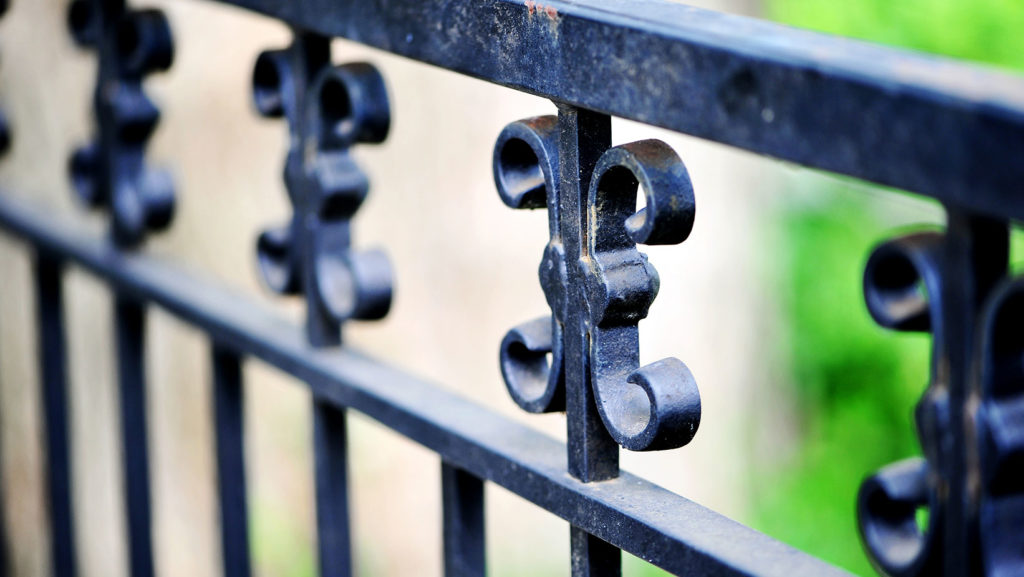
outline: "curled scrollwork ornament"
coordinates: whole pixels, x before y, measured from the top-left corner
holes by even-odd
[[[644,318],[659,289],[659,276],[644,254],[637,250],[637,244],[679,244],[687,238],[694,222],[695,204],[691,182],[684,165],[672,149],[660,141],[648,140],[607,149],[594,166],[579,215],[566,215],[562,209],[559,151],[559,120],[553,116],[526,119],[509,125],[500,135],[494,153],[494,175],[500,197],[511,208],[547,208],[550,236],[538,274],[552,315],[525,323],[509,331],[501,345],[500,362],[505,383],[514,401],[525,410],[536,413],[566,411],[565,339],[568,332],[584,331],[588,338],[587,365],[598,412],[608,434],[619,446],[636,451],[667,449],[683,446],[693,438],[700,421],[700,397],[692,374],[680,360],[666,359],[640,367],[637,323]],[[577,262],[568,262],[566,227],[580,227],[571,236],[579,241]],[[580,327],[568,326],[570,306],[584,308]],[[636,211],[638,189],[644,197],[645,208]]]
[[[599,161],[592,179],[583,226],[586,233],[585,268],[587,303],[590,313],[592,380],[600,413],[613,438],[622,446],[633,451],[669,449],[687,444],[695,435],[700,417],[700,399],[695,380],[686,365],[673,357],[643,366],[639,365],[638,322],[646,317],[661,285],[658,274],[645,255],[636,250],[636,244],[680,244],[691,234],[695,213],[695,203],[691,182],[682,162],[669,147],[660,141],[646,140],[609,149]],[[647,199],[645,208],[635,212],[637,186]]]
[[[934,575],[1012,575],[1024,573],[1024,540],[1011,527],[1024,517],[1024,487],[1020,475],[1024,461],[1024,342],[1020,328],[1024,322],[1024,281],[1007,279],[1008,229],[1004,222],[951,212],[949,231],[912,234],[878,246],[867,263],[864,286],[867,309],[880,326],[901,331],[930,332],[933,338],[930,382],[914,413],[924,458],[912,458],[884,468],[864,481],[858,496],[858,517],[861,535],[873,564],[880,572],[895,577]],[[918,512],[927,509],[927,522],[920,522]]]
[[[258,58],[253,77],[253,92],[256,109],[264,117],[287,117],[292,140],[283,176],[295,211],[289,224],[262,232],[257,243],[258,260],[265,283],[278,294],[305,294],[308,305],[308,331],[311,341],[320,346],[340,343],[340,325],[348,319],[373,320],[387,315],[392,298],[392,274],[389,260],[380,250],[358,251],[351,249],[351,220],[369,192],[369,181],[350,154],[354,144],[384,142],[390,128],[390,112],[385,82],[376,68],[363,62],[331,67],[327,38],[299,34],[291,48],[265,52]]]
[[[169,225],[174,211],[173,183],[169,172],[147,166],[145,159],[146,146],[159,121],[160,112],[143,90],[143,81],[151,73],[168,70],[173,61],[174,49],[170,26],[162,11],[150,9],[130,10],[123,0],[75,0],[69,6],[68,25],[76,44],[96,50],[99,59],[98,74],[94,105],[99,132],[93,142],[76,150],[70,161],[69,171],[75,193],[88,207],[108,209],[111,214],[111,228],[114,241],[120,245],[131,246],[140,243],[148,232],[162,229]]]
[[[862,537],[876,567],[892,577],[933,574],[941,564],[936,547],[941,529],[943,508],[938,499],[936,473],[930,464],[940,460],[939,433],[949,426],[947,383],[942,376],[941,361],[944,349],[942,271],[944,236],[936,231],[909,235],[884,244],[877,248],[868,260],[864,280],[864,292],[868,311],[880,326],[898,331],[931,332],[934,338],[930,384],[915,413],[925,458],[913,458],[884,468],[863,483],[858,496],[858,515]],[[918,523],[918,509],[928,508],[929,527],[921,528]]]
[[[568,283],[563,245],[559,230],[557,132],[557,117],[544,116],[512,123],[500,134],[494,153],[494,175],[500,197],[507,206],[517,209],[532,209],[548,207],[549,239],[539,271],[541,285],[552,314],[520,325],[508,332],[501,346],[500,360],[503,377],[512,398],[523,409],[533,413],[565,411],[564,370],[562,356],[562,335],[565,318],[565,288]]]

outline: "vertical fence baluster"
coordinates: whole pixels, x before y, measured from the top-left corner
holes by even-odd
[[[618,446],[607,432],[596,407],[589,363],[590,342],[585,309],[581,306],[568,306],[567,311],[565,357],[566,394],[569,461],[569,473],[585,482],[604,480],[616,477],[619,472]],[[585,200],[593,170],[599,158],[611,145],[611,121],[609,116],[563,105],[559,111],[560,209],[562,216],[561,229],[569,271],[569,290],[575,293],[568,295],[570,303],[585,303],[584,282],[572,264],[580,261],[582,249],[586,243],[582,230],[583,211],[587,209]]]
[[[74,539],[67,401],[67,377],[65,329],[62,298],[61,262],[55,256],[39,253],[35,262],[40,370],[45,421],[45,443],[47,454],[47,488],[51,537],[51,547],[53,574],[57,577],[73,577],[76,573],[76,556]]]
[[[4,475],[0,474],[0,577],[6,577],[11,573],[9,565],[8,540],[6,507],[6,499],[4,489],[5,484],[3,479]],[[2,452],[0,452],[0,463],[2,463]]]
[[[444,568],[446,577],[484,577],[485,571],[484,484],[482,480],[450,464],[442,462],[442,485]]]
[[[569,462],[569,473],[585,482],[605,480],[616,477],[619,472],[618,446],[607,432],[596,407],[589,363],[589,341],[584,306],[568,306],[567,311],[564,352]],[[590,179],[599,158],[611,145],[611,120],[609,116],[562,105],[559,110],[559,133],[561,234],[564,241],[567,263],[578,263],[586,240],[582,235],[582,211],[586,210],[585,197],[590,185]],[[572,576],[577,577],[616,577],[621,574],[621,552],[616,548],[576,527],[571,527],[571,548]],[[585,302],[583,281],[569,282],[569,290],[579,291],[568,296],[571,303]],[[580,276],[570,264],[569,279]]]
[[[213,388],[217,452],[216,457],[220,503],[223,568],[225,577],[247,577],[252,573],[248,537],[248,521],[244,445],[244,396],[241,373],[241,360],[238,354],[215,343],[212,355],[214,381]]]
[[[150,493],[144,357],[145,310],[144,305],[123,295],[117,295],[116,300],[116,342],[118,358],[120,400],[127,521],[129,540],[129,569],[131,577],[151,577],[154,573],[152,551]]]
[[[993,290],[1006,275],[1009,261],[1010,231],[1006,222],[947,207],[947,227],[943,255],[948,272],[941,279],[945,304],[941,312],[941,324],[945,331],[940,337],[944,342],[945,389],[948,399],[950,431],[923,430],[924,435],[933,435],[930,445],[944,448],[938,459],[949,459],[946,463],[934,463],[946,483],[945,511],[932,510],[931,514],[940,516],[945,525],[942,530],[945,542],[936,544],[943,553],[943,575],[999,574],[998,570],[985,571],[977,536],[978,522],[976,478],[971,478],[977,470],[976,449],[971,446],[977,425],[977,416],[968,417],[973,409],[972,386],[978,366],[977,323]]]
[[[573,576],[601,577],[615,575],[621,575],[621,550],[577,527],[573,526],[571,530],[571,567]]]
[[[287,116],[292,141],[286,161],[285,179],[294,207],[293,221],[287,228],[267,230],[256,245],[264,278],[272,289],[281,294],[304,294],[307,305],[306,331],[310,344],[318,349],[341,345],[341,325],[349,319],[376,320],[387,314],[391,298],[391,270],[383,255],[374,251],[358,252],[351,250],[350,219],[368,192],[367,178],[350,158],[349,149],[356,143],[382,143],[391,124],[386,87],[378,71],[370,65],[360,63],[331,68],[330,38],[296,30],[293,44],[288,50],[262,52],[254,70],[253,87],[257,110],[266,117]],[[350,575],[352,569],[347,484],[346,410],[313,399],[314,457],[320,572],[325,577]]]
[[[0,426],[0,577],[6,577],[11,574],[10,565],[9,545],[7,525],[8,519],[6,505],[6,478],[4,465],[2,446],[2,426]],[[0,405],[0,425],[2,425],[2,405]],[[2,384],[2,379],[0,379],[0,384]]]
[[[515,402],[529,412],[540,413],[564,410],[567,414],[568,473],[584,483],[607,481],[619,476],[618,445],[636,451],[673,449],[686,445],[694,436],[700,421],[699,391],[692,375],[683,362],[671,357],[640,367],[638,321],[644,318],[658,291],[658,276],[636,245],[679,244],[689,236],[695,215],[695,201],[689,176],[681,159],[667,144],[653,139],[611,148],[611,117],[558,102],[559,115],[530,118],[511,123],[499,135],[493,158],[495,183],[503,203],[515,209],[548,207],[550,237],[539,272],[541,285],[552,312],[551,321],[544,317],[515,327],[503,338],[499,357],[503,378]],[[571,538],[573,575],[621,575],[621,551],[572,527]],[[641,408],[624,392],[633,384],[644,388],[649,406]],[[636,195],[642,190],[647,206],[635,213]]]
[[[2,451],[0,451],[0,577],[5,577],[10,573],[8,565],[9,560],[8,549],[7,521],[5,504],[4,481]],[[0,108],[0,154],[6,153],[11,143],[11,136],[6,114]],[[6,12],[8,5],[8,0],[0,0],[0,17]],[[0,424],[2,424],[2,415],[0,415]],[[2,413],[2,406],[0,406],[0,413]]]
[[[347,416],[344,409],[340,409],[320,401],[315,401],[313,409],[315,477],[320,576],[325,577],[343,577],[351,574],[351,552],[349,518],[347,467],[347,433],[346,426]]]

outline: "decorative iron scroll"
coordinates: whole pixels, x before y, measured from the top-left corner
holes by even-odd
[[[142,81],[151,73],[167,70],[172,65],[174,49],[170,27],[164,13],[155,9],[129,10],[123,0],[75,0],[69,7],[68,23],[72,36],[79,46],[95,49],[99,60],[94,105],[99,132],[93,142],[75,151],[70,162],[70,173],[74,189],[82,201],[91,208],[107,208],[111,213],[111,231],[116,244],[131,247],[141,242],[148,231],[164,229],[170,222],[175,208],[173,184],[170,173],[145,166],[146,146],[159,121],[159,110],[143,91]]]
[[[861,536],[877,570],[894,577],[929,575],[1015,575],[1024,560],[1024,538],[1015,528],[1024,516],[1024,438],[1021,434],[1024,416],[1024,279],[1007,279],[1008,235],[1006,223],[951,213],[949,231],[911,234],[879,246],[869,259],[865,274],[865,296],[870,313],[881,326],[895,330],[932,332],[931,381],[916,409],[917,428],[924,456],[887,466],[864,482],[857,501]],[[918,520],[919,509],[928,509],[927,524]]]
[[[288,118],[291,142],[283,175],[294,210],[290,224],[261,233],[257,245],[259,264],[265,283],[278,294],[305,294],[307,305],[307,330],[311,343],[321,347],[340,343],[340,326],[347,319],[374,320],[386,316],[392,300],[392,270],[387,256],[379,250],[355,251],[351,249],[351,219],[369,193],[369,181],[350,154],[352,146],[359,143],[382,143],[390,128],[390,110],[385,82],[376,68],[364,62],[331,67],[329,38],[298,33],[289,49],[262,52],[254,68],[253,93],[256,110],[266,118]]]
[[[565,340],[567,333],[584,330],[588,339],[589,381],[603,425],[617,444],[634,451],[668,449],[683,446],[693,438],[700,421],[700,397],[692,374],[680,360],[666,359],[640,367],[637,323],[644,318],[660,287],[657,272],[635,245],[678,244],[687,238],[694,222],[695,204],[690,177],[678,156],[663,141],[647,140],[607,149],[593,168],[579,215],[567,215],[564,209],[559,152],[559,119],[551,115],[510,123],[499,136],[494,154],[494,173],[499,195],[505,204],[516,209],[548,208],[550,238],[538,273],[552,315],[525,323],[509,331],[501,346],[500,362],[505,383],[514,401],[525,410],[536,413],[566,411]],[[579,261],[568,262],[566,227],[578,227],[579,247],[572,247]],[[570,307],[583,309],[582,327],[567,326]],[[645,207],[636,211],[638,186],[642,191]],[[569,296],[582,294],[582,301]]]

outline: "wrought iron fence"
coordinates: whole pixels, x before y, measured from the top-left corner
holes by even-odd
[[[445,574],[485,574],[483,483],[496,483],[570,523],[572,575],[619,575],[621,550],[679,575],[839,575],[843,572],[618,468],[618,451],[674,450],[694,438],[701,418],[698,388],[685,364],[673,358],[639,366],[637,325],[658,293],[658,274],[636,246],[683,243],[695,220],[695,197],[686,168],[671,148],[656,140],[611,147],[611,116],[633,119],[787,161],[930,196],[942,202],[949,218],[945,231],[904,236],[876,248],[865,271],[864,292],[870,314],[884,327],[933,334],[931,381],[915,413],[925,457],[887,467],[864,483],[857,506],[863,542],[877,569],[891,575],[1015,575],[1024,573],[1022,469],[1024,418],[1024,283],[1008,274],[1010,222],[1024,215],[1024,80],[964,65],[657,0],[372,0],[231,0],[226,2],[284,21],[294,29],[292,45],[255,57],[252,94],[260,115],[286,119],[291,137],[284,175],[294,212],[287,226],[262,233],[256,251],[265,282],[275,293],[301,295],[308,309],[304,330],[290,325],[268,307],[139,250],[146,236],[170,225],[176,200],[170,176],[146,163],[146,143],[158,125],[159,111],[143,90],[146,76],[171,67],[174,51],[170,26],[160,11],[131,8],[122,0],[73,0],[67,13],[70,33],[99,59],[94,104],[97,136],[68,162],[74,188],[86,204],[109,213],[110,236],[97,239],[78,224],[0,195],[0,227],[34,247],[54,574],[76,574],[68,430],[62,272],[68,264],[87,269],[108,284],[115,295],[116,339],[131,575],[153,575],[143,336],[149,306],[161,307],[207,334],[211,342],[224,573],[251,574],[243,451],[241,359],[253,357],[291,374],[312,390],[319,563],[322,576],[346,575],[352,570],[347,481],[346,410],[357,410],[430,449],[441,457]],[[349,227],[370,187],[349,152],[354,145],[380,143],[389,135],[390,111],[384,77],[369,63],[332,64],[329,39],[340,37],[552,100],[559,114],[511,122],[498,137],[492,162],[498,195],[510,208],[547,209],[550,234],[538,275],[551,313],[511,329],[499,347],[502,373],[511,398],[526,412],[565,412],[569,440],[564,444],[340,344],[345,322],[383,318],[391,305],[392,270],[384,253],[354,249]],[[920,506],[931,511],[926,527],[915,515]]]

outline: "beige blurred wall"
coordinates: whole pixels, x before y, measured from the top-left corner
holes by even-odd
[[[535,275],[547,234],[544,212],[510,211],[500,202],[492,184],[490,159],[494,139],[507,122],[555,110],[549,102],[340,41],[336,43],[336,61],[368,59],[384,70],[393,100],[393,129],[387,144],[358,151],[374,187],[355,224],[356,244],[387,247],[397,271],[396,301],[388,320],[347,330],[351,344],[554,435],[564,436],[564,416],[526,416],[507,398],[496,363],[497,347],[506,330],[547,310]],[[694,233],[684,245],[648,250],[662,277],[661,295],[641,327],[643,362],[674,355],[688,363],[703,390],[703,421],[696,441],[681,450],[650,455],[624,454],[622,466],[740,520],[749,512],[751,417],[777,407],[770,358],[774,313],[762,281],[762,215],[771,202],[773,171],[748,155],[636,124],[615,121],[615,142],[655,137],[669,141],[686,161],[695,185],[699,211]],[[270,296],[259,283],[253,257],[254,239],[263,226],[285,221],[290,211],[281,180],[286,134],[284,123],[257,119],[251,110],[248,77],[258,52],[288,43],[284,26],[244,12],[203,2],[151,1],[168,12],[178,49],[173,70],[147,83],[165,115],[151,146],[150,162],[171,167],[177,176],[178,210],[172,229],[151,241],[145,250],[184,263],[300,319],[299,304]],[[149,405],[157,564],[160,575],[214,575],[220,573],[207,346],[201,335],[154,309],[148,332]],[[0,25],[0,101],[12,119],[16,145],[0,163],[0,184],[7,193],[29,196],[58,213],[78,213],[63,169],[72,148],[89,137],[93,55],[76,50],[63,30],[65,0],[16,0]],[[109,295],[97,280],[73,269],[68,272],[66,297],[71,364],[71,418],[80,564],[83,576],[125,576],[125,551]],[[308,393],[272,370],[250,362],[245,369],[252,540],[260,575],[307,575],[314,562]],[[438,464],[436,456],[356,415],[351,421],[352,489],[358,570],[361,575],[440,575]],[[0,446],[7,520],[12,531],[16,575],[45,575],[48,569],[31,277],[24,246],[0,237]],[[492,576],[568,574],[568,531],[565,523],[496,487],[488,487],[488,547]],[[754,11],[754,1],[703,4],[743,12]],[[100,234],[103,218],[88,216]]]

